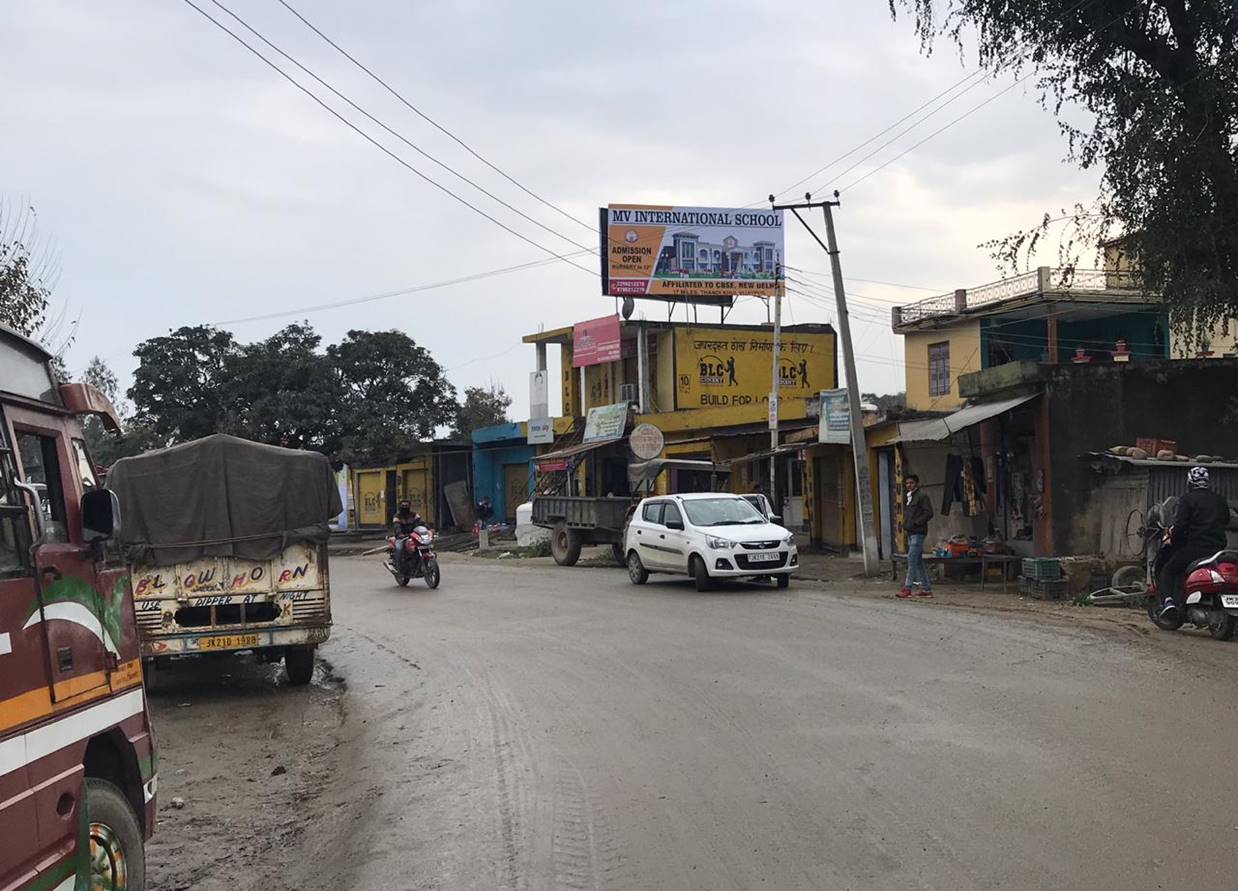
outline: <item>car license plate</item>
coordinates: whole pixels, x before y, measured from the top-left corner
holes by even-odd
[[[763,553],[757,553],[748,555],[749,562],[776,562],[781,559],[781,554],[777,552],[767,552]]]
[[[226,650],[252,648],[258,646],[261,642],[261,636],[257,634],[246,634],[242,635],[233,635],[203,638],[198,641],[198,650]]]
[[[1222,595],[1222,605],[1226,608],[1238,608],[1238,595]]]

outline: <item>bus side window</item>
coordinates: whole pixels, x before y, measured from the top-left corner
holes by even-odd
[[[29,558],[30,526],[24,497],[12,486],[17,474],[12,452],[8,450],[2,417],[0,417],[0,579],[28,575],[31,570]]]
[[[47,542],[64,542],[68,541],[67,532],[65,504],[56,438],[28,432],[18,432],[17,439],[24,481],[38,491],[45,521]]]

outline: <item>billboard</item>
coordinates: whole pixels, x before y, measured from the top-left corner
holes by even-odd
[[[772,381],[773,333],[768,329],[747,329],[730,326],[710,327],[683,327],[675,331],[676,404],[679,409],[767,405]],[[782,330],[779,369],[780,373],[781,414],[785,419],[807,417],[809,400],[816,398],[821,389],[833,387],[836,383],[835,336],[832,331],[805,332]]]
[[[574,368],[584,367],[607,363],[619,360],[622,354],[620,321],[617,313],[596,319],[578,323],[573,326],[573,353],[572,364]]]
[[[611,441],[621,438],[625,431],[629,408],[629,404],[625,402],[589,408],[586,418],[586,424],[582,440],[586,443]]]
[[[765,210],[635,205],[611,205],[600,210],[601,244],[607,248],[602,261],[603,294],[616,297],[645,297],[665,300],[730,305],[736,295],[774,296],[784,258],[783,211]]]

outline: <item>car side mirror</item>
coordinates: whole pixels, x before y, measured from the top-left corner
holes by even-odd
[[[769,522],[780,525],[782,524],[782,516],[777,514],[769,514]]]
[[[684,531],[684,525],[682,521],[676,520],[671,520],[666,522],[666,528],[671,530]]]
[[[93,489],[83,494],[81,501],[81,519],[83,539],[86,543],[105,542],[117,537],[120,530],[120,512],[119,501],[116,493],[108,489]]]

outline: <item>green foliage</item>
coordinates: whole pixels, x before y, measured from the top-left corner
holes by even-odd
[[[512,397],[506,393],[501,384],[492,382],[489,387],[474,387],[466,388],[464,401],[459,410],[458,416],[451,434],[454,439],[468,440],[474,430],[509,422],[507,411],[512,402]]]
[[[1166,297],[1177,327],[1199,332],[1226,318],[1238,317],[1238,8],[1232,0],[1043,0],[889,0],[892,14],[907,8],[927,51],[942,36],[963,50],[974,38],[982,66],[993,73],[1033,70],[1045,104],[1058,115],[1060,128],[1069,140],[1069,160],[1086,169],[1100,166],[1104,171],[1098,205],[1044,218],[1039,226],[990,244],[996,259],[1011,270],[1027,259],[1055,222],[1068,221],[1068,266],[1111,233],[1123,233],[1125,254],[1137,260],[1143,288]],[[1069,104],[1089,112],[1089,125],[1073,125],[1061,112]]]
[[[425,349],[401,332],[350,331],[344,342],[321,349],[321,337],[306,323],[290,325],[263,341],[239,345],[229,333],[205,326],[187,327],[141,343],[135,352],[140,364],[128,394],[136,409],[125,436],[113,448],[160,447],[221,432],[281,446],[319,450],[342,461],[362,465],[387,464],[409,453],[418,441],[433,437],[436,430],[456,419],[455,391],[441,368]],[[104,461],[100,448],[95,460]]]
[[[327,354],[338,376],[342,390],[339,407],[341,424],[339,459],[354,464],[387,464],[410,452],[416,442],[433,437],[436,429],[454,423],[458,410],[455,388],[446,379],[442,368],[427,351],[402,332],[392,330],[375,332],[351,330],[342,343],[328,347]]]
[[[28,336],[32,336],[45,320],[50,296],[51,279],[54,275],[54,266],[45,251],[40,251],[35,233],[33,208],[26,208],[16,213],[8,212],[7,206],[0,206],[0,323]]]

